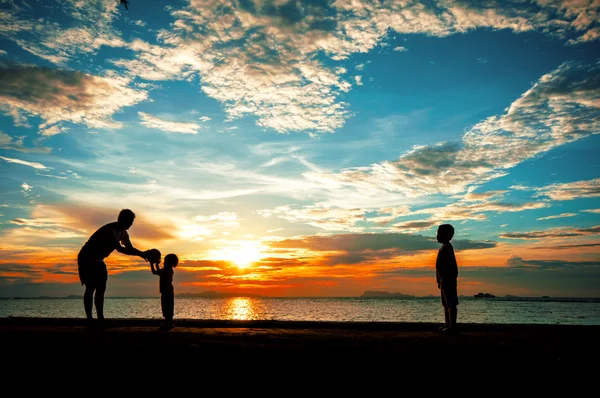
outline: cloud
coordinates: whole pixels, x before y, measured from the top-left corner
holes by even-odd
[[[339,234],[328,236],[310,236],[267,242],[268,246],[274,249],[286,249],[299,252],[298,256],[305,256],[305,249],[317,253],[310,256],[319,264],[331,265],[344,264],[355,264],[392,258],[406,254],[438,249],[439,245],[435,238],[418,235],[398,233],[384,233],[380,234],[367,233],[363,234]],[[482,242],[466,240],[457,240],[452,243],[457,251],[493,248],[497,245],[493,242]]]
[[[557,183],[542,187],[536,187],[530,188],[521,186],[520,189],[525,190],[530,189],[536,191],[535,196],[542,197],[547,197],[553,200],[561,201],[568,200],[572,200],[581,198],[600,197],[600,178],[595,179],[565,183]]]
[[[580,210],[583,212],[594,213],[600,214],[600,209],[588,209],[584,210]]]
[[[362,229],[355,226],[357,222],[361,221],[365,219],[365,210],[356,208],[354,209],[344,209],[340,208],[326,207],[319,205],[311,205],[298,209],[293,209],[289,206],[280,206],[270,210],[260,210],[256,212],[264,217],[275,216],[286,221],[305,223],[323,229],[330,231],[357,231]]]
[[[171,31],[162,30],[158,37],[160,44],[151,44],[137,40],[128,46],[135,52],[135,60],[113,60],[114,64],[127,69],[134,75],[151,80],[200,78],[202,91],[223,104],[230,118],[237,118],[250,113],[258,118],[258,124],[280,132],[303,131],[314,133],[332,132],[341,127],[350,115],[346,104],[338,100],[339,96],[351,88],[350,83],[342,79],[335,69],[318,60],[316,54],[323,54],[336,62],[356,53],[366,53],[387,38],[390,31],[406,34],[423,34],[442,37],[479,28],[508,29],[518,32],[537,30],[551,34],[564,34],[567,30],[585,34],[591,25],[572,27],[578,15],[592,10],[591,6],[578,10],[547,5],[536,7],[517,1],[506,7],[483,6],[476,2],[441,2],[427,6],[418,2],[379,2],[373,1],[320,3],[266,2],[244,3],[225,0],[204,2],[190,1],[189,7],[170,10],[175,20]],[[555,22],[557,14],[568,20]]]
[[[32,189],[33,187],[26,183],[23,183],[21,186],[21,187],[23,190],[24,191],[28,191]]]
[[[110,222],[116,221],[120,208],[111,208],[85,205],[71,202],[52,205],[37,205],[33,207],[29,218],[14,218],[9,222],[16,227],[2,232],[3,239],[12,243],[19,242],[38,246],[41,238],[45,243],[50,239],[70,240],[70,244],[62,243],[71,249],[79,249],[85,242],[85,237],[89,237],[99,227]],[[136,219],[130,231],[133,243],[136,248],[141,240],[145,244],[154,244],[176,238],[175,234],[177,230],[176,226],[163,219],[159,223],[144,214],[136,214]]]
[[[135,59],[117,59],[112,62],[134,76],[149,80],[198,80],[202,91],[222,103],[230,119],[249,115],[256,116],[258,125],[280,132],[305,131],[314,134],[332,132],[342,127],[351,114],[346,103],[339,98],[353,86],[329,61],[341,61],[357,53],[366,53],[379,45],[386,45],[390,32],[441,37],[468,32],[480,28],[518,32],[536,31],[576,43],[597,39],[599,31],[596,2],[557,2],[553,1],[525,2],[518,0],[508,2],[442,1],[424,4],[416,1],[300,2],[263,1],[241,2],[230,0],[191,1],[183,8],[167,7],[173,19],[170,29],[160,30],[153,44],[137,39],[127,44],[113,25],[120,12],[117,2],[112,0],[95,0],[86,2],[66,0],[59,3],[43,2],[50,8],[43,10],[64,14],[55,21],[30,16],[26,6],[13,6],[0,13],[3,35],[30,52],[62,66],[72,60],[75,54],[92,55],[102,46],[123,47],[133,51]],[[132,21],[138,25],[144,25],[142,21]]]
[[[561,214],[549,216],[545,217],[537,218],[537,220],[545,220],[563,218],[572,217],[578,215],[575,213],[561,213]]]
[[[4,157],[0,155],[0,159],[2,159],[7,162],[12,163],[19,164],[31,167],[37,169],[45,170],[49,168],[40,163],[36,162],[31,162],[18,159]]]
[[[600,266],[600,261],[577,261],[555,260],[524,260],[523,258],[516,256],[512,256],[507,260],[506,265],[509,267],[514,267],[521,268],[519,267],[537,268],[551,270],[567,268],[580,267],[585,267],[589,266],[596,267]]]
[[[520,239],[527,240],[561,238],[567,238],[585,236],[593,236],[600,233],[600,225],[586,228],[565,227],[540,231],[520,232],[509,232],[500,234],[499,238],[510,239]]]
[[[404,52],[409,50],[406,47],[402,46],[396,46],[398,47],[394,47],[393,51],[396,52]]]
[[[177,122],[169,121],[160,119],[147,113],[142,112],[138,112],[138,115],[144,120],[140,123],[143,125],[150,128],[156,128],[164,131],[171,132],[181,133],[186,134],[197,134],[198,130],[201,129],[200,125],[195,123]]]
[[[415,221],[409,221],[401,222],[391,225],[396,229],[405,231],[410,232],[423,230],[427,230],[433,226],[440,224],[435,220],[419,220]]]
[[[534,247],[531,249],[538,250],[545,250],[549,251],[554,250],[568,250],[582,248],[592,248],[600,246],[600,243],[584,243],[580,244],[561,245],[545,246],[542,247],[538,246]]]
[[[48,129],[60,122],[81,123],[93,128],[120,128],[122,124],[111,119],[112,115],[124,107],[130,106],[146,99],[147,92],[132,89],[127,86],[128,80],[114,76],[94,76],[76,71],[53,69],[28,65],[0,65],[0,108],[6,112],[15,111],[21,114],[41,117],[44,121],[39,127],[48,134]]]
[[[90,0],[85,2],[76,0],[65,0],[58,2],[49,1],[38,4],[41,15],[31,13],[31,7],[23,1],[11,1],[12,6],[0,11],[0,24],[4,27],[0,31],[0,35],[14,42],[31,53],[57,65],[64,66],[77,55],[84,54],[94,55],[101,46],[121,47],[125,44],[117,30],[111,26],[113,19],[119,14],[118,2],[110,0]],[[47,16],[51,15],[54,17],[51,22]]]
[[[477,124],[464,135],[461,142],[444,142],[431,145],[416,146],[404,154],[396,161],[387,161],[367,166],[344,169],[338,173],[306,172],[305,177],[316,180],[358,188],[401,193],[407,197],[415,197],[434,194],[456,194],[507,174],[507,170],[526,160],[559,146],[600,132],[600,63],[586,64],[567,62],[552,72],[543,76],[525,93],[510,106],[504,115],[491,117]]]

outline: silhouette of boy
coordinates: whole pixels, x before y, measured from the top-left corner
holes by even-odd
[[[458,268],[452,244],[450,242],[454,234],[454,229],[452,225],[448,224],[443,224],[438,227],[437,236],[437,241],[442,244],[438,252],[436,263],[436,276],[438,287],[441,291],[441,299],[444,309],[445,319],[445,323],[439,330],[445,333],[456,331],[457,309],[458,302],[457,286]]]
[[[164,324],[161,326],[161,330],[169,330],[173,328],[174,306],[174,289],[173,284],[174,270],[177,266],[178,262],[178,257],[174,254],[171,253],[164,257],[164,265],[162,269],[159,266],[160,260],[155,263],[151,263],[151,270],[153,274],[159,276],[159,291],[161,295],[161,307],[163,316],[165,320]]]
[[[133,247],[127,231],[133,224],[136,215],[129,209],[123,209],[119,214],[116,222],[112,222],[101,227],[91,235],[89,239],[80,250],[77,258],[80,283],[86,287],[83,299],[86,316],[89,323],[93,323],[93,305],[95,305],[98,321],[103,325],[104,319],[103,305],[108,276],[107,268],[104,259],[110,255],[115,249],[119,252],[128,255],[135,255],[146,259],[148,254]]]

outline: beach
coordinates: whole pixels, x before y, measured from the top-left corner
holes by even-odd
[[[442,361],[449,361],[456,367],[507,366],[513,368],[525,365],[533,369],[540,368],[575,367],[596,361],[600,353],[598,341],[600,326],[461,324],[457,335],[441,335],[436,329],[440,324],[419,323],[366,322],[244,321],[177,320],[175,328],[169,331],[159,331],[160,320],[140,319],[114,319],[103,329],[87,328],[83,319],[37,318],[10,318],[0,318],[0,336],[5,343],[4,358],[11,363],[35,363],[35,358],[51,358],[54,363],[70,364],[80,362],[82,356],[114,359],[127,358],[128,366],[146,366],[148,359],[155,363],[165,359],[178,363],[187,363],[190,359],[210,363],[225,359],[231,363],[244,362],[251,358],[272,361],[282,365],[307,361],[311,363],[363,364],[402,363],[435,365]]]

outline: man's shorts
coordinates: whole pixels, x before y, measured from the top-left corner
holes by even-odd
[[[457,285],[455,281],[454,283],[450,283],[441,286],[441,295],[442,305],[445,307],[456,307],[459,303],[457,291]]]
[[[84,258],[78,258],[78,270],[81,284],[88,286],[101,287],[105,287],[107,282],[108,276],[107,267],[103,261],[83,259]]]

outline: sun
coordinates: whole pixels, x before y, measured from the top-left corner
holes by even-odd
[[[260,260],[262,257],[262,252],[260,247],[256,243],[252,242],[240,242],[238,247],[231,247],[222,249],[223,256],[226,260],[230,261],[235,264],[238,268],[242,269],[246,268],[253,263]]]

